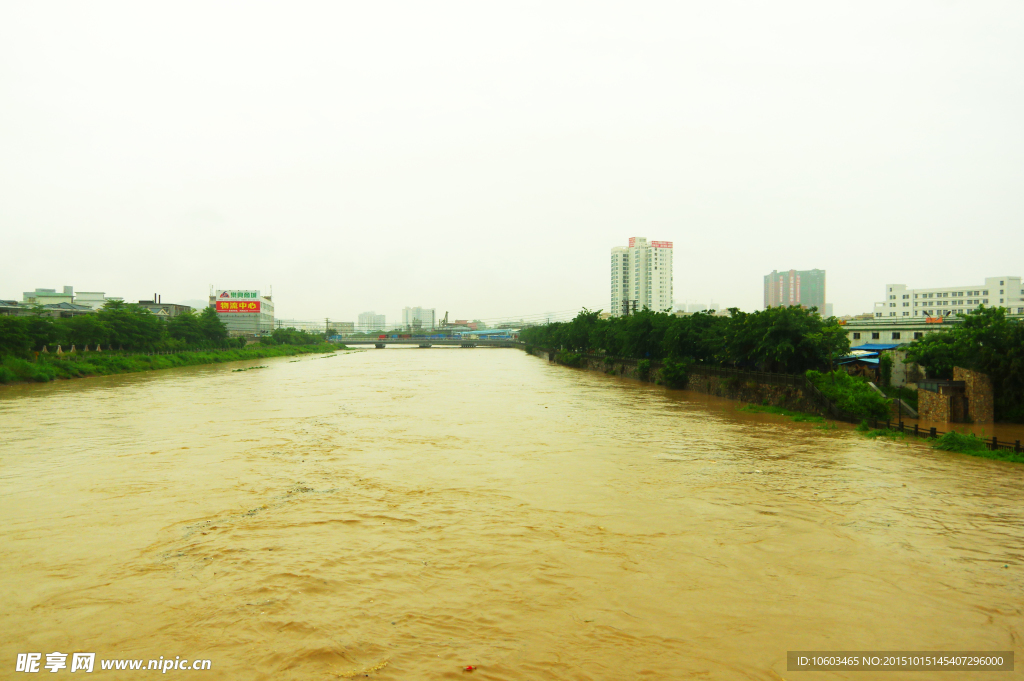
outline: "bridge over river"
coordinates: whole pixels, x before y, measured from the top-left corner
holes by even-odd
[[[399,338],[395,339],[389,338],[381,339],[343,339],[342,341],[346,346],[371,345],[377,348],[384,348],[388,345],[396,345],[415,346],[423,348],[428,348],[434,346],[452,346],[465,348],[486,347],[499,347],[503,348],[522,347],[526,344],[521,341],[506,339],[470,339],[448,338]]]

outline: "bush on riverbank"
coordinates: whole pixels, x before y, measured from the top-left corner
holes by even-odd
[[[332,352],[345,347],[329,344],[299,346],[251,346],[242,349],[187,352],[157,355],[130,355],[96,352],[51,357],[41,356],[36,362],[9,356],[0,361],[0,383],[19,381],[47,382],[59,378],[71,379],[79,377],[128,373],[197,365],[323,352]]]
[[[951,431],[933,440],[933,446],[937,449],[997,460],[1008,461],[1018,463],[1024,463],[1024,453],[1018,453],[1008,450],[990,450],[988,441],[973,434],[965,434]]]
[[[823,373],[812,370],[807,372],[807,378],[831,401],[839,408],[863,419],[887,419],[889,415],[889,404],[886,398],[871,388],[866,381],[851,376],[841,369],[830,373]]]
[[[973,434],[964,434],[954,431],[950,431],[935,439],[933,443],[934,447],[941,450],[969,454],[975,454],[989,450],[986,441]]]
[[[575,368],[582,368],[584,365],[584,358],[582,354],[568,351],[561,351],[556,354],[556,361],[563,365]]]
[[[662,367],[660,374],[661,382],[668,387],[678,389],[685,388],[688,381],[689,368],[691,363],[684,361],[675,361],[671,359],[666,359]]]

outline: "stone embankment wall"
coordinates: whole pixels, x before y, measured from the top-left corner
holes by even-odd
[[[802,412],[816,414],[823,414],[819,405],[803,393],[803,389],[793,386],[765,384],[737,377],[725,377],[706,375],[698,373],[691,373],[688,378],[687,389],[719,397],[757,404],[766,404]]]
[[[592,355],[583,355],[584,364],[581,368],[589,370],[622,377],[656,383],[660,381],[661,363],[652,361],[650,365],[649,374],[646,379],[641,378],[638,367],[638,360],[627,358],[616,358]],[[534,349],[532,354],[550,362],[555,362],[556,351],[540,349]]]
[[[994,398],[991,380],[989,376],[981,373],[958,367],[953,368],[953,380],[965,382],[965,392],[969,413],[964,416],[975,423],[985,423],[994,421]]]
[[[819,414],[823,413],[821,407],[809,397],[799,387],[766,384],[734,377],[711,376],[694,372],[689,375],[685,389],[729,399],[758,404],[766,404],[808,413]],[[649,382],[660,383],[661,363],[651,361],[648,379],[641,379],[638,370],[638,360],[625,358],[608,358],[597,356],[584,356],[584,369]],[[534,348],[533,354],[550,362],[555,362],[556,352]]]

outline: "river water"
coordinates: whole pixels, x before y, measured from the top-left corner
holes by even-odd
[[[0,669],[11,671],[20,652],[95,652],[98,658],[209,658],[212,671],[168,671],[169,677],[236,679],[462,679],[469,664],[479,679],[836,679],[965,678],[963,673],[787,672],[786,650],[1013,650],[1024,666],[1024,466],[932,451],[926,444],[869,440],[845,427],[829,431],[776,416],[741,412],[734,402],[556,366],[513,349],[372,350],[0,388]],[[970,673],[970,679],[1021,678],[1021,671]],[[142,672],[99,671],[100,678],[137,678]],[[239,372],[232,369],[263,363],[268,368]]]

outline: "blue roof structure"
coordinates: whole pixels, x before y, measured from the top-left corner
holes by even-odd
[[[880,351],[889,350],[900,347],[900,344],[862,344],[864,345],[852,346],[850,350]]]
[[[855,362],[862,362],[875,365],[879,364],[879,359],[876,357],[855,357],[838,362],[839,365],[847,364]]]

